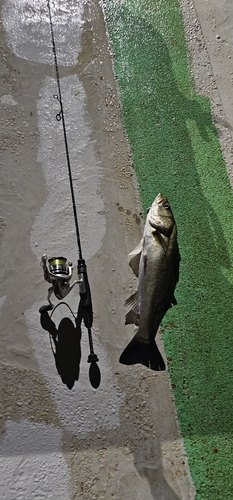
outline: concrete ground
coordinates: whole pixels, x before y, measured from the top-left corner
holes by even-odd
[[[126,367],[119,364],[119,355],[133,334],[133,328],[124,325],[124,302],[136,284],[127,262],[127,254],[141,238],[140,211],[136,181],[130,159],[130,152],[121,122],[119,97],[113,72],[111,55],[100,3],[96,0],[51,2],[68,139],[84,258],[87,262],[94,312],[93,338],[101,372],[101,385],[96,391],[89,382],[87,358],[88,350],[87,332],[83,329],[80,377],[71,391],[64,386],[56,370],[48,336],[40,326],[39,307],[46,303],[48,284],[44,281],[40,260],[42,254],[64,255],[75,263],[78,258],[61,123],[55,121],[60,105],[53,97],[57,92],[46,0],[38,8],[32,0],[1,0],[0,49],[1,109],[1,203],[0,240],[2,256],[1,275],[2,288],[0,301],[1,313],[0,359],[1,369],[1,436],[0,451],[1,473],[1,496],[3,500],[43,498],[60,499],[177,499],[187,500],[195,497],[175,411],[168,373],[154,373],[141,366]],[[233,14],[230,0],[224,0],[221,10],[216,0],[203,2],[195,0],[195,5],[207,46],[215,95],[213,107],[220,97],[222,111],[217,126],[224,128],[223,149],[230,173],[231,158],[232,102],[231,74],[233,70],[231,19]],[[78,302],[78,290],[73,290],[67,300],[75,312]],[[190,1],[183,4],[188,35]],[[58,322],[68,312],[62,306],[54,319]],[[193,37],[194,48],[200,43]]]
[[[203,2],[200,0],[195,0],[192,2],[185,0],[180,0],[185,26],[187,43],[189,50],[191,67],[195,82],[196,88],[199,94],[207,96],[211,102],[213,120],[218,131],[219,138],[224,158],[226,162],[228,174],[232,187],[233,185],[233,155],[232,142],[233,120],[233,90],[232,86],[233,64],[233,35],[232,31],[233,5],[231,0],[225,0],[221,3],[216,0],[207,0]]]

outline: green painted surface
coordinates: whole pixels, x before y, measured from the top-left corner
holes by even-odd
[[[105,0],[108,29],[115,57],[115,68],[121,95],[123,121],[133,153],[133,161],[140,187],[140,194],[145,211],[160,191],[169,198],[177,222],[181,257],[180,280],[175,294],[179,304],[168,312],[162,324],[164,341],[179,420],[188,456],[191,473],[196,487],[198,500],[225,500],[233,498],[233,476],[232,472],[233,450],[233,311],[232,302],[233,268],[233,198],[215,127],[212,123],[209,99],[195,94],[193,83],[189,73],[182,16],[178,2],[173,0]]]

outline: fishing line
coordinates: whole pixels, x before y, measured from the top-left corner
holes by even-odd
[[[67,163],[70,185],[71,195],[72,199],[73,211],[75,224],[77,241],[79,253],[79,259],[82,259],[82,252],[78,220],[74,192],[72,175],[70,159],[68,145],[66,129],[64,114],[62,98],[59,73],[57,58],[53,26],[51,11],[50,4],[50,0],[47,0],[49,15],[50,26],[51,34],[51,38],[53,49],[55,67],[57,84],[58,90],[58,95],[54,95],[54,98],[58,100],[60,105],[60,109],[59,113],[57,113],[56,117],[57,121],[62,121],[63,130],[65,146]]]
[[[50,318],[52,318],[52,316],[57,308],[62,305],[63,305],[67,306],[74,319],[75,320],[76,320],[75,316],[71,308],[66,302],[62,301],[63,302],[58,303],[53,309],[50,315]]]

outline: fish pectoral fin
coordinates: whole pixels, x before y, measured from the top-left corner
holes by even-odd
[[[128,254],[129,264],[135,275],[138,277],[139,271],[139,266],[142,249],[143,243],[143,239],[141,239],[141,240],[134,250]]]
[[[138,314],[132,309],[126,314],[125,319],[125,325],[130,324],[135,324],[137,327],[139,324],[139,314]]]
[[[144,255],[143,258],[143,263],[144,275],[146,273],[147,261],[147,255]]]
[[[143,238],[142,251],[143,264],[144,274],[146,273],[147,261],[147,252],[145,238]]]
[[[138,296],[137,290],[135,293],[134,293],[126,300],[124,305],[127,306],[131,306],[132,310],[137,314],[139,314]]]

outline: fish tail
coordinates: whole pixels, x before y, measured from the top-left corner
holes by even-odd
[[[119,359],[120,363],[127,365],[142,364],[147,367],[155,371],[162,371],[166,369],[164,361],[162,356],[154,340],[153,340],[148,344],[143,343],[139,341],[136,335],[134,337],[124,350]]]

